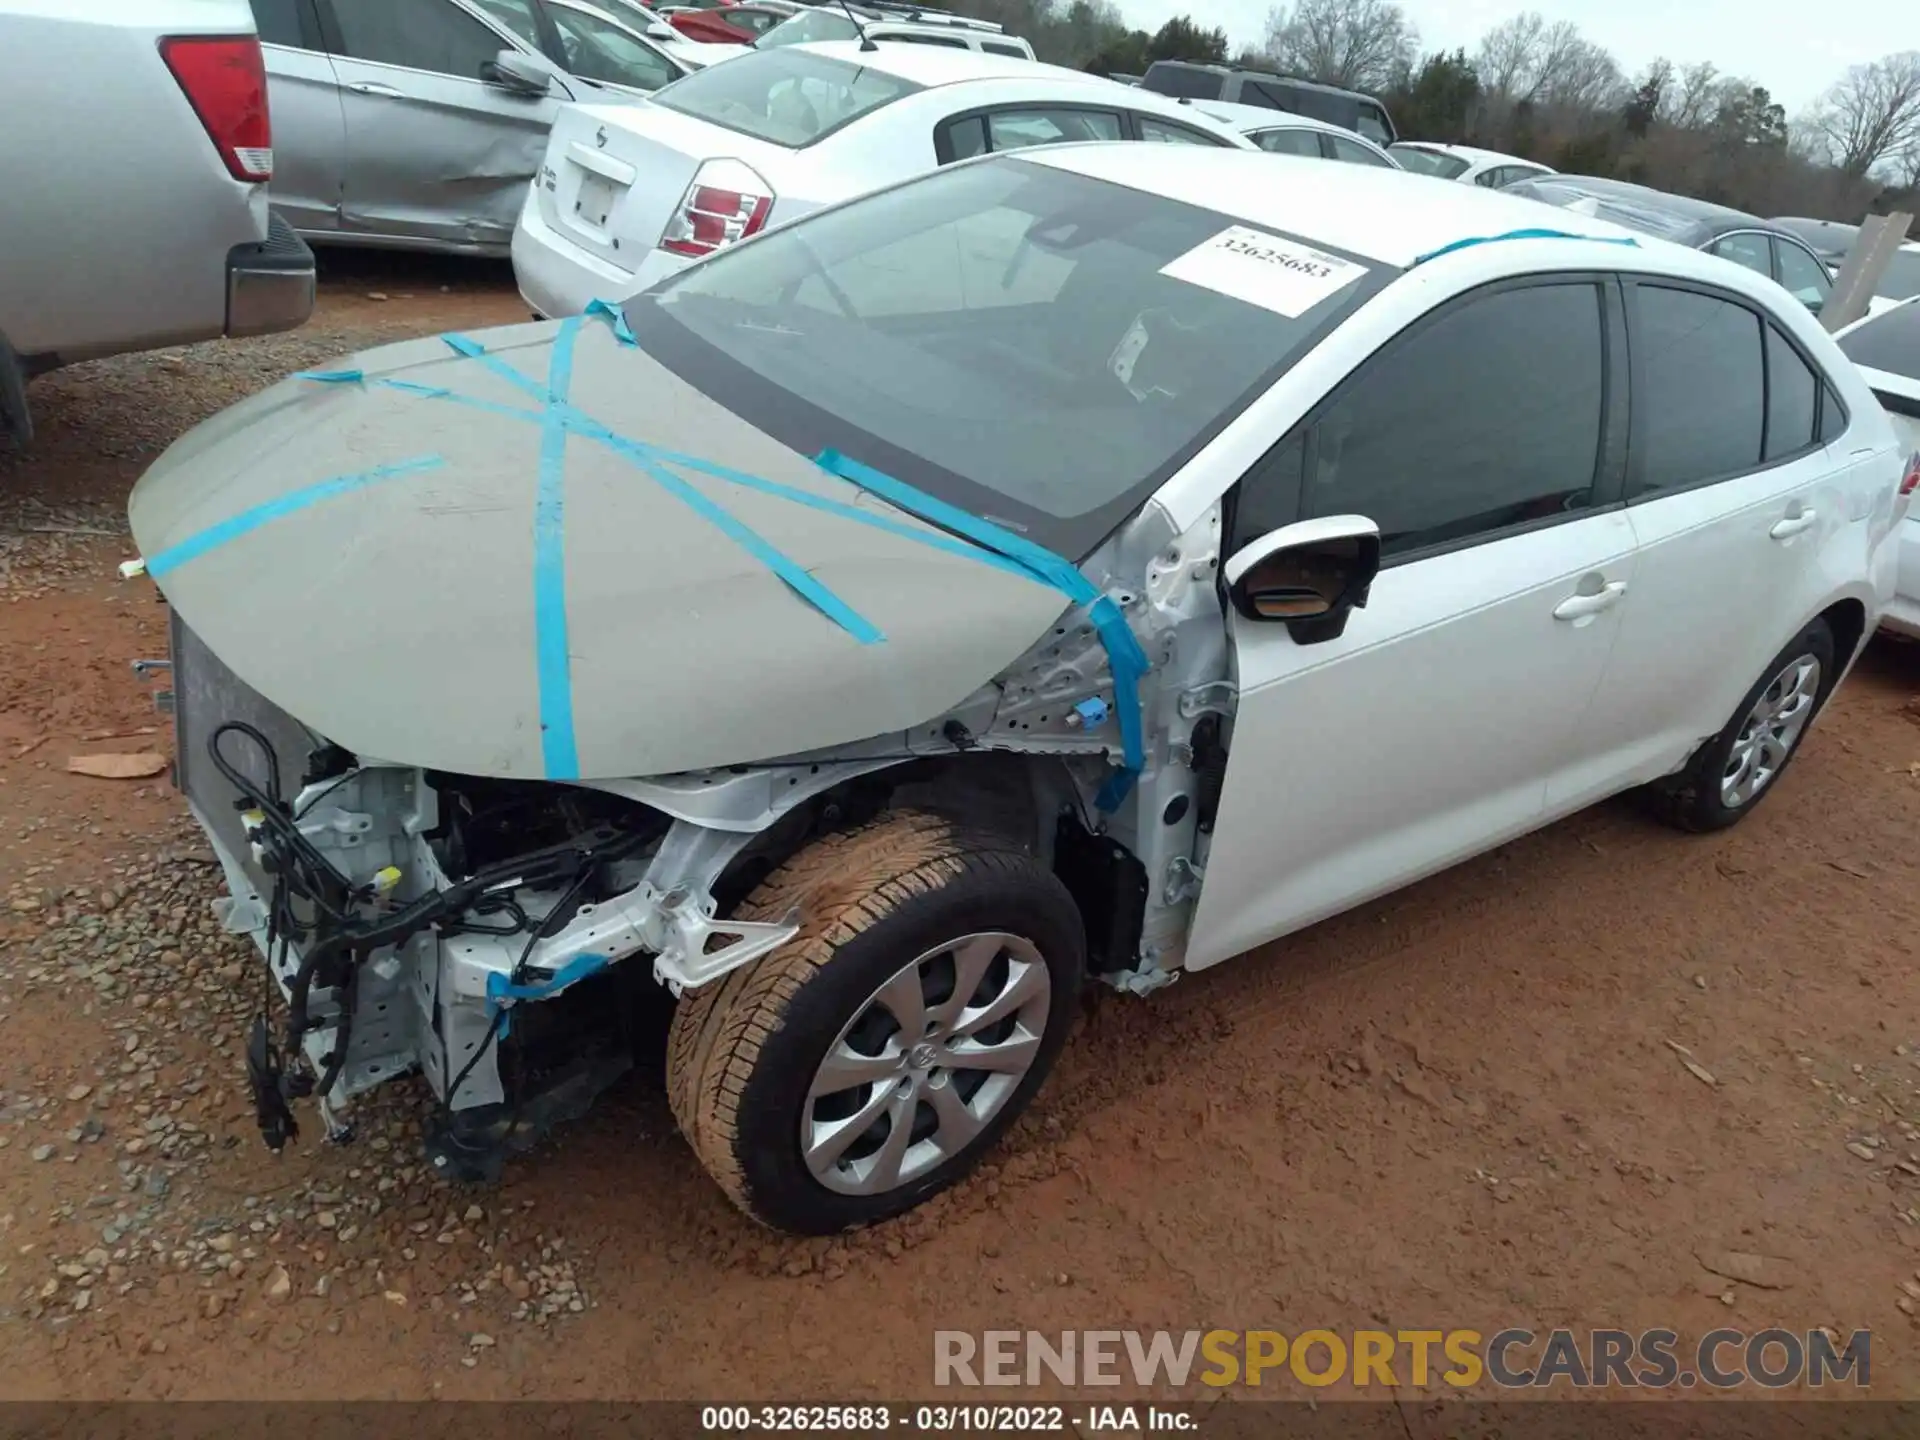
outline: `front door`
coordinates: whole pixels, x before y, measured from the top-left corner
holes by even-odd
[[[443,245],[506,248],[545,149],[547,134],[563,94],[529,97],[483,79],[484,69],[510,41],[451,0],[326,0],[337,26],[333,65],[340,83],[347,148],[341,219],[342,232]]]
[[[1186,961],[1199,969],[1487,849],[1541,823],[1548,783],[1575,762],[1575,738],[1633,597],[1634,538],[1618,498],[1625,393],[1616,335],[1619,291],[1596,277],[1546,277],[1481,289],[1424,318],[1369,361],[1240,483],[1228,552],[1293,519],[1359,513],[1380,527],[1384,568],[1340,638],[1302,646],[1279,624],[1231,618],[1239,693],[1224,787]]]

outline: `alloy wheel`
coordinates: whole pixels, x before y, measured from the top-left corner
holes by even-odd
[[[1750,804],[1770,784],[1793,751],[1812,716],[1817,701],[1822,675],[1821,663],[1814,655],[1803,654],[1790,661],[1769,683],[1751,709],[1732,746],[1721,780],[1721,802],[1729,811]]]
[[[1005,932],[970,934],[922,954],[875,989],[829,1046],[815,1073],[801,1116],[800,1145],[807,1168],[822,1185],[844,1195],[878,1195],[911,1182],[968,1149],[1015,1092],[1040,1054],[1053,990],[1047,966],[1032,942]]]

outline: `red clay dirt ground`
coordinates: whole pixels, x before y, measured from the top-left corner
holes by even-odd
[[[291,336],[92,364],[36,383],[42,433],[31,454],[0,464],[0,1142],[0,1398],[850,1398],[930,1394],[935,1329],[1626,1327],[1873,1330],[1873,1394],[1920,1397],[1912,1302],[1920,1256],[1920,884],[1919,648],[1878,641],[1760,814],[1721,837],[1680,837],[1616,802],[1145,1000],[1097,993],[1034,1112],[974,1179],[910,1218],[833,1242],[772,1238],[731,1210],[674,1134],[658,1083],[637,1078],[486,1192],[444,1191],[416,1165],[417,1094],[385,1097],[352,1148],[302,1141],[277,1161],[259,1146],[241,1081],[240,1035],[257,979],[204,917],[214,875],[164,781],[90,779],[64,772],[70,754],[169,748],[169,737],[128,662],[164,653],[165,611],[148,582],[119,582],[125,491],[162,447],[193,422],[278,374],[389,338],[524,318],[502,269],[361,260],[334,274],[313,325]],[[1765,1255],[1764,1288],[1712,1275],[1702,1262],[1728,1250]]]

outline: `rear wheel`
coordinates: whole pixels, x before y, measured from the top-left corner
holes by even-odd
[[[1834,636],[1825,619],[1816,619],[1772,661],[1720,734],[1702,748],[1684,772],[1650,791],[1650,798],[1659,816],[1679,828],[1700,832],[1727,828],[1743,818],[1772,787],[1796,754],[1810,722],[1837,678]]]
[[[668,1059],[669,1096],[677,1120],[704,1166],[739,1207],[768,1226],[813,1235],[856,1227],[911,1208],[964,1175],[1024,1109],[1053,1063],[1070,1025],[1073,993],[1084,970],[1084,939],[1076,906],[1058,879],[1008,841],[962,833],[935,817],[905,813],[816,843],[768,877],[741,908],[739,918],[778,919],[798,908],[802,932],[782,950],[683,999],[674,1019]]]

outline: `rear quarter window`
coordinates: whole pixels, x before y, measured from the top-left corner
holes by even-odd
[[[652,103],[773,144],[795,149],[808,147],[848,124],[924,87],[874,68],[852,64],[783,46],[771,51],[756,51],[703,69],[658,92]]]

